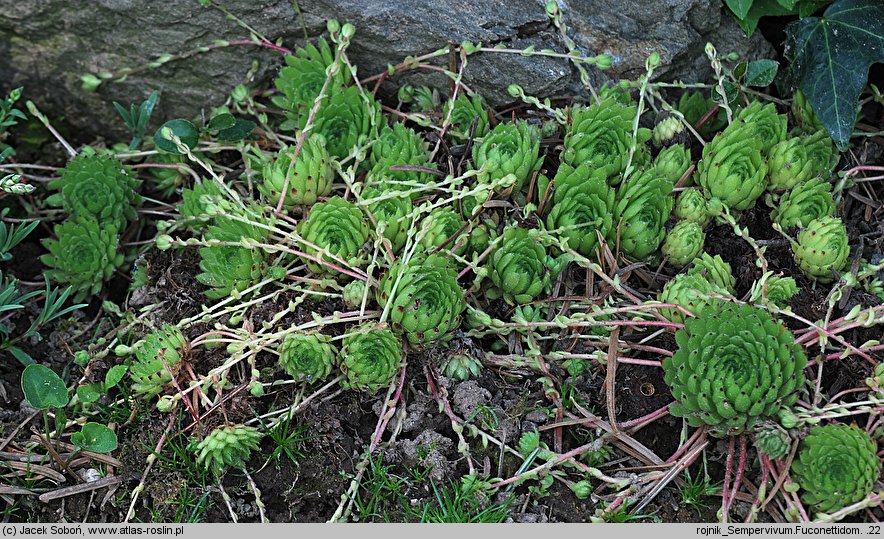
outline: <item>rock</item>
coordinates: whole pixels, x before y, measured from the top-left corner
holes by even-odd
[[[115,72],[125,67],[136,68],[164,54],[186,53],[219,39],[249,40],[246,25],[291,48],[322,32],[327,17],[353,23],[357,29],[350,55],[363,77],[378,72],[410,55],[424,54],[463,40],[522,49],[530,45],[564,51],[562,40],[544,13],[544,0],[492,0],[485,2],[459,0],[380,2],[371,0],[225,0],[224,6],[242,22],[231,21],[220,11],[191,0],[165,0],[159,10],[133,0],[50,0],[30,1],[0,0],[0,67],[6,90],[25,85],[25,95],[81,143],[96,135],[122,140],[127,133],[111,104],[114,99],[125,105],[143,101],[154,88],[162,91],[156,117],[197,117],[209,107],[222,104],[235,84],[245,83],[266,88],[282,58],[276,51],[249,45],[230,46],[168,62],[159,68],[136,72],[121,83],[104,83],[95,94],[82,91],[80,76],[86,73]],[[653,49],[661,53],[664,64],[657,73],[665,78],[679,78],[690,81],[706,79],[710,70],[702,49],[709,40],[721,51],[769,57],[774,52],[759,34],[747,40],[730,17],[722,13],[721,3],[704,0],[659,0],[651,10],[642,0],[559,0],[573,39],[584,54],[611,53],[615,61],[607,76],[634,77],[643,72],[645,58]],[[518,54],[484,53],[471,56],[465,71],[465,82],[497,105],[510,101],[505,89],[510,82],[519,82],[527,93],[541,96],[582,91],[576,72],[564,61],[538,56],[526,57]],[[392,83],[431,81],[447,92],[448,81],[439,75],[410,74],[393,77]],[[591,70],[596,84],[606,76]]]

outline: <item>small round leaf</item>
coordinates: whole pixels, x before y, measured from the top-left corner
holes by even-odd
[[[192,122],[184,119],[173,119],[162,125],[157,131],[154,137],[155,145],[161,150],[170,153],[180,155],[182,154],[175,143],[169,138],[164,135],[164,130],[170,129],[172,134],[179,138],[184,145],[191,149],[195,148],[199,140],[199,132]]]
[[[108,427],[99,423],[93,422],[88,422],[83,426],[81,431],[71,435],[71,442],[82,449],[96,453],[108,453],[115,450],[118,446],[118,442],[116,434]]]
[[[40,410],[45,410],[51,407],[61,408],[67,405],[68,401],[67,388],[59,376],[50,369],[42,365],[34,364],[25,368],[22,375],[21,385],[26,399],[31,406]]]

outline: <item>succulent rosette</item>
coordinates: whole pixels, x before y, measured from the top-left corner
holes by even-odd
[[[592,168],[585,164],[575,168],[562,163],[553,181],[556,187],[552,208],[546,220],[546,227],[567,241],[568,246],[584,256],[591,256],[599,244],[598,233],[605,237],[609,235],[613,227],[612,213],[614,209],[615,193],[607,184],[600,174],[594,173]]]
[[[684,220],[692,221],[703,227],[707,225],[711,218],[707,208],[707,202],[702,192],[699,188],[692,187],[686,189],[680,193],[676,199],[675,205],[673,213],[678,218]]]
[[[796,89],[793,99],[791,110],[796,121],[804,132],[813,133],[820,131],[825,131],[825,127],[814,112],[812,107],[801,90]]]
[[[53,228],[55,237],[40,241],[49,252],[40,257],[41,262],[49,268],[44,274],[54,282],[71,286],[73,290],[73,301],[79,302],[91,295],[98,293],[103,285],[124,262],[124,255],[120,250],[116,226],[111,223],[99,224],[93,217],[87,216],[71,217]]]
[[[834,278],[831,270],[840,271],[845,267],[850,249],[846,227],[838,217],[825,216],[811,221],[799,234],[796,242],[791,242],[795,261],[803,272],[812,279],[822,283],[832,282]]]
[[[328,152],[333,158],[340,159],[347,157],[356,146],[364,144],[376,134],[380,113],[380,106],[370,97],[364,97],[361,91],[356,86],[349,86],[331,94],[327,101],[316,113],[313,125],[313,131],[322,135],[325,139]],[[303,117],[300,128],[305,128],[307,118]]]
[[[727,290],[710,281],[702,275],[695,273],[680,273],[666,283],[659,295],[658,300],[662,303],[678,305],[695,316],[700,316],[705,309],[714,301],[713,295],[726,297],[730,294]],[[687,317],[682,310],[675,308],[662,308],[659,313],[665,318],[673,322],[684,323]]]
[[[197,463],[219,476],[231,468],[243,468],[252,451],[258,449],[263,434],[254,427],[242,425],[220,427],[214,430],[204,439],[196,445]]]
[[[381,329],[370,325],[364,325],[350,333],[344,338],[340,355],[341,367],[346,376],[345,386],[353,389],[374,392],[388,386],[398,370],[404,355],[400,342],[390,330],[385,328]]]
[[[776,307],[783,308],[787,306],[792,298],[800,291],[794,278],[774,275],[771,272],[766,279],[759,280],[754,282],[751,288],[750,302],[757,303],[776,306]]]
[[[288,374],[298,381],[306,381],[311,383],[323,381],[328,377],[334,366],[337,354],[337,350],[331,343],[327,336],[317,333],[299,333],[287,334],[279,348],[279,363]]]
[[[365,296],[366,288],[365,282],[361,280],[354,280],[343,287],[342,294],[342,298],[345,304],[352,307],[360,307]]]
[[[362,199],[368,201],[366,207],[379,225],[383,224],[383,234],[389,240],[393,254],[398,254],[406,244],[408,231],[412,221],[411,214],[413,210],[413,205],[410,198],[389,193],[369,186],[362,194]]]
[[[636,115],[636,107],[632,105],[623,105],[610,98],[600,103],[585,107],[577,107],[572,110],[564,140],[564,150],[561,157],[563,162],[574,167],[584,164],[597,169],[602,169],[611,183],[618,183],[620,174],[625,170],[629,157],[629,152],[632,145],[633,125]],[[649,156],[644,145],[651,137],[651,130],[639,127],[636,140],[637,147],[633,160],[634,165],[640,163]]]
[[[791,449],[792,440],[788,432],[783,427],[772,421],[764,421],[758,423],[754,430],[754,444],[757,450],[771,459],[776,460],[785,458]]]
[[[112,224],[119,230],[124,230],[128,222],[136,219],[136,207],[143,201],[136,191],[139,183],[129,168],[123,165],[111,155],[96,153],[94,154],[81,154],[72,160],[60,173],[60,178],[49,183],[49,188],[59,191],[47,198],[47,203],[54,206],[59,206],[72,217],[92,218],[103,225]]]
[[[664,380],[669,386],[676,401],[669,409],[674,416],[684,418],[692,426],[706,426],[713,435],[739,434],[752,429],[761,421],[778,416],[781,409],[789,409],[797,400],[797,392],[804,384],[804,368],[807,362],[802,348],[794,342],[792,334],[766,311],[750,305],[717,301],[703,309],[699,317],[685,320],[685,328],[676,332],[677,352],[663,360]]]
[[[549,284],[552,274],[551,261],[543,245],[533,238],[529,230],[513,226],[504,230],[502,240],[490,257],[490,276],[496,290],[489,291],[489,299],[501,296],[509,303],[527,303],[537,297]]]
[[[283,201],[283,207],[290,209],[297,205],[313,205],[319,197],[324,197],[330,193],[334,176],[330,155],[326,149],[324,139],[316,134],[306,137],[292,166],[292,160],[296,147],[291,146],[280,151],[275,160],[263,168],[263,181],[257,185],[259,190],[265,198],[267,203],[275,206],[283,192],[288,177],[288,188]]]
[[[671,214],[675,202],[671,194],[673,186],[669,180],[657,174],[651,169],[645,172],[632,176],[618,188],[614,212],[615,221],[607,237],[610,242],[619,244],[622,251],[635,260],[645,260],[658,249],[665,236],[665,224]]]
[[[182,200],[177,207],[181,220],[187,224],[188,228],[194,231],[204,229],[207,223],[213,219],[209,211],[212,206],[221,207],[228,210],[230,207],[218,183],[213,180],[205,180],[200,183],[196,183],[193,187],[182,190]]]
[[[177,374],[182,359],[186,353],[188,345],[183,334],[177,327],[166,324],[161,329],[150,332],[135,346],[135,358],[129,368],[129,374],[133,382],[131,387],[134,392],[151,396],[161,393],[165,385],[171,383],[173,374]]]
[[[483,364],[480,360],[468,354],[454,354],[443,363],[441,370],[442,375],[457,381],[465,381],[480,376]]]
[[[285,111],[288,117],[297,122],[304,122],[321,91],[327,77],[327,68],[334,63],[334,53],[325,38],[320,38],[315,45],[311,43],[304,47],[296,50],[295,54],[285,56],[285,62],[274,82],[279,94],[271,98],[273,104]],[[346,82],[345,70],[340,70],[332,78],[326,90],[323,107],[329,96],[335,94],[343,88]]]
[[[454,137],[460,140],[465,140],[469,137],[471,126],[475,119],[476,124],[473,134],[473,138],[482,138],[486,136],[490,129],[489,116],[484,98],[476,93],[470,97],[462,93],[453,102],[449,101],[447,105],[446,114],[450,111],[450,126],[449,133]]]
[[[417,256],[407,262],[401,259],[394,263],[380,281],[377,294],[378,305],[389,310],[389,317],[393,330],[401,334],[412,345],[421,346],[440,341],[444,342],[450,339],[451,333],[458,327],[461,314],[466,307],[463,290],[457,280],[457,273],[446,258],[440,255]]]
[[[656,157],[654,161],[654,168],[659,175],[664,177],[674,184],[677,182],[692,165],[691,155],[689,149],[682,144],[674,144],[661,150]]]
[[[336,196],[313,206],[307,217],[298,223],[297,230],[300,236],[311,245],[304,245],[304,251],[316,258],[334,265],[340,265],[339,258],[351,266],[358,266],[363,262],[362,247],[369,240],[370,229],[363,212],[351,202]],[[311,259],[305,259],[309,269],[314,273],[333,272],[329,267]]]
[[[463,253],[469,240],[469,230],[465,228],[458,237],[453,237],[466,223],[459,213],[448,207],[439,207],[432,210],[421,222],[421,229],[418,234],[420,244],[425,251],[432,252],[441,247],[445,249],[450,250],[459,255]]]
[[[831,184],[822,178],[817,177],[799,183],[781,197],[777,206],[771,211],[771,219],[783,229],[795,226],[806,227],[812,220],[833,215],[835,211],[835,202],[833,197]]]
[[[668,116],[657,123],[654,127],[652,133],[652,140],[656,147],[662,146],[670,142],[675,137],[686,130],[680,118],[674,116]]]
[[[427,143],[413,130],[406,127],[401,123],[395,123],[392,127],[386,126],[382,129],[372,148],[370,159],[371,167],[369,175],[373,182],[377,182],[385,188],[392,188],[405,191],[412,187],[425,185],[430,181],[431,175],[427,173],[409,170],[391,170],[390,166],[411,166],[435,169],[435,164],[430,164]],[[419,196],[424,193],[415,190],[413,197]]]
[[[732,125],[747,125],[754,129],[756,139],[759,143],[762,151],[766,156],[774,146],[787,138],[787,119],[785,115],[778,114],[773,103],[763,105],[758,101],[753,101],[747,107],[741,108]]]
[[[780,142],[771,149],[768,162],[769,169],[768,178],[768,189],[774,191],[790,189],[797,184],[819,176],[827,179],[839,159],[839,155],[826,131],[821,131],[809,136],[794,137]]]
[[[210,288],[204,292],[207,298],[218,299],[240,292],[257,283],[263,278],[267,270],[264,251],[241,245],[242,240],[262,241],[266,236],[266,231],[238,220],[226,217],[217,219],[207,230],[206,238],[226,243],[221,245],[210,245],[199,248],[201,273],[196,275],[197,280]]]
[[[702,188],[707,199],[717,198],[726,206],[735,210],[744,210],[750,208],[764,191],[767,184],[767,165],[762,155],[761,140],[753,127],[734,123],[717,136],[703,148],[702,157],[697,166],[697,182]]]
[[[512,192],[518,192],[527,179],[542,165],[539,143],[540,137],[538,129],[524,121],[520,121],[513,123],[500,123],[479,143],[474,143],[472,153],[474,164],[479,173],[477,177],[480,182],[494,182],[512,175],[513,183]]]
[[[687,273],[700,275],[707,279],[712,283],[732,294],[735,292],[736,280],[732,272],[731,266],[718,255],[712,256],[707,253],[703,253],[693,261],[693,265]]]
[[[668,260],[671,265],[678,268],[684,267],[696,258],[702,251],[705,240],[705,234],[700,225],[695,222],[686,220],[680,221],[667,233],[661,249],[663,254]]]
[[[802,490],[801,498],[804,503],[824,513],[832,513],[864,499],[873,489],[881,470],[881,461],[877,454],[876,444],[869,434],[854,425],[831,424],[824,426],[815,426],[801,444],[801,448],[791,467],[791,475]]]

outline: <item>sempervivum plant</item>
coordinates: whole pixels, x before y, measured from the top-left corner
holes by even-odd
[[[400,166],[404,165],[428,168],[435,168],[435,164],[430,164],[427,143],[413,130],[406,127],[401,123],[395,123],[392,127],[386,126],[382,129],[379,136],[372,147],[370,159],[371,167],[369,175],[372,179],[399,190],[406,190],[411,187],[424,185],[429,182],[431,176],[427,173],[408,170],[391,170],[390,166]],[[416,190],[412,196],[418,196],[422,193]]]
[[[680,268],[685,266],[697,257],[702,251],[705,240],[705,234],[700,225],[692,221],[684,220],[679,222],[667,233],[661,249],[663,254],[674,267]]]
[[[419,235],[419,244],[427,251],[432,252],[444,245],[444,249],[450,250],[457,254],[462,254],[469,239],[469,233],[466,229],[457,237],[452,238],[466,223],[459,213],[448,207],[438,207],[433,210],[422,220]]]
[[[297,205],[312,205],[321,197],[328,195],[331,190],[334,174],[329,153],[326,149],[324,139],[317,135],[310,135],[303,143],[293,166],[291,161],[297,147],[291,146],[280,151],[275,160],[263,168],[263,181],[257,186],[266,199],[267,203],[275,206],[282,193],[288,177],[288,188],[283,201],[283,207],[290,209]]]
[[[783,229],[795,226],[803,227],[808,225],[812,220],[833,215],[835,210],[835,203],[832,193],[831,183],[822,178],[812,178],[796,185],[782,196],[777,206],[771,211],[771,219]]]
[[[701,256],[695,259],[689,273],[701,275],[717,286],[731,293],[735,292],[736,280],[732,272],[731,266],[718,255],[712,256],[704,252]]]
[[[215,223],[207,228],[206,239],[215,240],[225,244],[204,246],[199,249],[201,273],[196,275],[197,280],[210,288],[205,292],[206,298],[219,299],[244,290],[259,281],[265,275],[266,265],[263,250],[248,247],[238,244],[244,240],[262,240],[266,234],[264,230],[231,218],[217,218]]]
[[[568,128],[564,140],[564,151],[561,157],[563,162],[575,167],[582,164],[586,164],[593,168],[601,168],[612,183],[617,183],[619,176],[626,168],[632,143],[633,122],[636,116],[636,107],[621,104],[609,99],[588,107],[579,107],[572,110]],[[651,130],[642,127],[637,131],[636,150],[632,163],[637,163],[648,156],[644,144],[651,136]]]
[[[677,197],[673,213],[677,218],[692,221],[700,225],[701,227],[706,225],[711,218],[707,209],[707,202],[702,192],[699,188],[691,187],[681,192]]]
[[[787,307],[790,301],[799,291],[796,281],[791,277],[776,276],[771,273],[766,278],[754,282],[751,288],[750,298],[750,302],[771,305],[781,308]]]
[[[593,173],[593,169],[588,164],[583,164],[576,168],[561,163],[553,182],[557,186],[552,208],[546,221],[547,228],[565,239],[570,247],[584,256],[592,255],[599,243],[597,232],[603,237],[607,237],[613,227],[612,213],[614,208],[615,192],[607,184],[601,175]]]
[[[671,214],[675,200],[670,196],[673,186],[669,180],[657,174],[651,169],[645,172],[631,177],[618,189],[614,213],[615,221],[609,233],[609,241],[618,243],[622,251],[636,260],[644,260],[658,249],[665,236],[665,224]]]
[[[389,240],[393,254],[398,254],[405,245],[412,218],[413,205],[411,198],[388,193],[377,188],[369,187],[362,194],[363,200],[369,201],[366,206],[371,215],[378,224],[383,226],[383,234]]]
[[[799,234],[797,243],[793,241],[792,246],[795,260],[801,270],[810,278],[823,283],[834,281],[832,270],[841,271],[847,262],[849,253],[849,240],[845,225],[838,217],[825,216],[811,221]]]
[[[49,252],[41,256],[40,260],[49,268],[44,274],[55,282],[70,285],[74,290],[73,295],[74,301],[78,302],[90,295],[95,294],[102,288],[103,282],[111,278],[115,270],[123,264],[124,254],[120,252],[116,226],[111,223],[99,224],[94,218],[87,216],[70,218],[54,227],[55,239],[45,239],[41,242]]]
[[[477,377],[481,374],[482,366],[482,362],[469,354],[453,354],[441,367],[441,372],[444,376],[459,381],[465,381],[471,378]]]
[[[656,157],[654,161],[654,167],[658,175],[665,177],[674,184],[679,180],[690,167],[692,163],[690,152],[687,147],[681,144],[675,144],[661,150]]]
[[[303,239],[311,244],[304,247],[306,253],[334,265],[341,265],[335,258],[328,256],[330,254],[352,266],[361,264],[363,246],[369,238],[370,229],[361,210],[351,202],[336,196],[327,201],[314,205],[306,218],[301,220],[297,226],[298,232]],[[313,260],[306,259],[307,267],[315,273],[329,272],[328,267]]]
[[[802,442],[801,448],[791,467],[792,478],[797,482],[803,491],[802,501],[820,511],[826,513],[831,513],[861,500],[871,492],[880,472],[881,462],[876,453],[876,444],[867,433],[854,425],[831,424],[824,426],[815,426]]]
[[[91,217],[100,223],[116,225],[117,230],[124,230],[128,220],[136,219],[136,206],[141,203],[141,198],[135,190],[139,183],[129,169],[112,156],[101,154],[81,154],[60,171],[60,179],[50,182],[49,187],[58,191],[46,199],[50,205],[61,206],[70,216],[87,218]]]
[[[538,129],[524,121],[513,123],[500,123],[479,143],[474,144],[472,154],[475,167],[479,172],[477,177],[480,182],[491,182],[501,180],[512,175],[513,192],[517,192],[534,171],[538,170],[542,163],[539,146],[540,135]]]
[[[490,276],[495,288],[488,293],[488,297],[492,299],[501,296],[509,303],[526,303],[537,297],[548,285],[554,271],[552,267],[554,264],[542,244],[538,242],[528,229],[513,226],[504,230],[502,239],[490,258]]]
[[[297,122],[307,117],[327,78],[327,69],[334,61],[334,53],[325,38],[320,38],[316,45],[310,44],[297,50],[294,55],[285,56],[285,65],[280,71],[274,83],[280,93],[272,98],[273,104],[284,110],[289,118]],[[338,92],[344,85],[346,81],[344,70],[339,70],[331,80],[325,94],[326,98]]]
[[[733,125],[750,125],[754,131],[763,153],[767,154],[778,143],[786,139],[787,135],[787,120],[786,116],[778,114],[773,103],[763,105],[758,101],[754,101],[739,111]]]
[[[345,386],[354,389],[374,392],[387,386],[395,375],[404,356],[400,342],[389,329],[364,325],[350,333],[344,338],[340,355],[341,367],[346,376]]]
[[[190,188],[182,190],[182,199],[177,208],[183,222],[192,230],[201,230],[212,218],[208,210],[213,206],[225,209],[231,208],[222,192],[221,187],[215,180],[206,179]]]
[[[379,105],[370,98],[365,98],[359,88],[353,86],[349,86],[332,94],[324,105],[320,108],[315,117],[313,127],[314,131],[325,137],[327,149],[332,157],[339,159],[347,157],[355,146],[363,144],[373,136],[376,131],[380,113]],[[299,126],[303,129],[306,123],[306,116]]]
[[[181,362],[187,351],[188,346],[185,337],[177,327],[165,324],[161,329],[150,332],[135,346],[135,357],[128,371],[132,381],[132,390],[136,393],[152,396],[161,393],[165,385],[171,382],[173,374],[177,374]]]
[[[452,331],[458,327],[461,313],[466,307],[463,290],[457,281],[457,274],[446,258],[437,254],[424,257],[416,257],[406,262],[402,258],[392,266],[380,281],[377,294],[378,304],[388,310],[391,323],[394,330],[402,334],[410,344],[417,346],[450,339]]]
[[[219,476],[231,468],[243,468],[252,451],[258,448],[262,433],[253,427],[241,425],[220,427],[214,430],[204,439],[196,445],[197,463]]]
[[[475,119],[475,127],[473,133],[474,138],[484,138],[489,131],[489,117],[484,99],[478,93],[469,97],[462,93],[453,102],[449,100],[446,110],[446,115],[450,109],[450,125],[449,134],[464,141],[470,134],[471,126]]]
[[[758,422],[777,416],[781,409],[789,409],[797,400],[797,393],[804,383],[804,370],[807,360],[801,347],[795,343],[792,334],[766,311],[754,306],[723,301],[717,301],[703,310],[699,317],[686,320],[684,329],[676,332],[677,352],[663,360],[664,378],[677,402],[670,407],[672,415],[685,418],[691,426],[707,426],[713,435],[739,434],[754,428]]]
[[[768,162],[769,168],[769,180],[768,189],[774,191],[790,189],[799,183],[820,176],[827,178],[838,161],[839,155],[827,132],[821,131],[808,136],[793,137],[780,142],[771,149]]]
[[[288,374],[298,381],[321,382],[330,374],[334,366],[338,350],[331,343],[327,336],[317,333],[290,333],[284,339],[279,348],[279,363]]]
[[[753,126],[740,124],[735,122],[716,137],[702,149],[702,157],[697,166],[697,181],[708,199],[717,198],[727,207],[737,210],[744,210],[750,208],[764,191],[766,187],[768,169],[762,154],[761,140]]]
[[[657,147],[662,146],[668,143],[675,137],[686,130],[681,120],[677,116],[673,115],[665,118],[658,122],[654,127],[652,133],[652,138],[653,142]]]
[[[754,430],[754,443],[757,450],[770,458],[775,460],[784,458],[789,453],[792,444],[792,440],[787,431],[775,422],[771,421],[764,421],[757,424]]]
[[[809,133],[814,133],[825,129],[825,127],[814,112],[812,107],[801,90],[797,88],[793,97],[791,110],[796,121],[799,125],[802,131]]]

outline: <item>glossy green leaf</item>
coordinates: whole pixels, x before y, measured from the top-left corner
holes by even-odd
[[[88,404],[95,402],[101,397],[101,388],[99,384],[89,384],[80,386],[77,389],[77,397],[81,403]]]
[[[34,364],[25,368],[22,375],[21,386],[26,399],[31,406],[40,410],[45,410],[51,407],[65,407],[68,402],[68,396],[65,384],[57,374],[43,365]]]
[[[766,87],[772,83],[778,71],[779,63],[773,60],[765,59],[749,62],[746,69],[745,83],[750,86],[759,87]]]
[[[236,123],[236,119],[231,113],[222,113],[213,117],[208,124],[208,129],[215,131],[227,129],[233,127]]]
[[[182,154],[175,143],[164,135],[165,130],[169,129],[174,136],[178,137],[183,144],[191,149],[195,148],[199,140],[199,132],[192,122],[184,119],[175,119],[167,122],[159,128],[154,136],[154,141],[157,147],[161,150],[170,153],[180,155]]]
[[[753,3],[753,0],[725,0],[726,5],[727,5],[738,19],[745,19]]]
[[[87,451],[98,453],[108,453],[114,450],[118,447],[118,440],[116,434],[108,427],[99,423],[89,422],[84,425],[81,431],[71,435],[71,442],[78,447]]]
[[[116,365],[109,370],[105,377],[104,388],[106,390],[116,386],[122,379],[128,369],[128,367],[124,365]]]
[[[841,0],[828,7],[822,17],[809,17],[787,25],[786,55],[790,62],[785,74],[786,85],[800,87],[819,118],[841,150],[846,150],[855,123],[858,99],[867,80],[870,66],[874,63],[884,61],[884,5],[878,0]]]
[[[233,142],[243,140],[253,131],[256,126],[255,122],[241,119],[236,119],[234,125],[228,128],[220,130],[217,135],[217,140]]]

